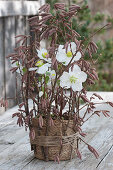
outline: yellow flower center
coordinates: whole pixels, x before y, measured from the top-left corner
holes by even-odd
[[[44,65],[43,61],[41,60],[39,60],[35,65],[35,66],[40,67]]]
[[[77,79],[75,76],[71,76],[70,78],[70,82],[73,83],[75,83]]]
[[[69,51],[66,53],[67,57],[72,57],[72,53],[73,52]]]
[[[45,53],[42,53],[42,57],[45,58],[46,58],[46,57],[48,53],[47,52],[43,52]]]
[[[52,74],[53,78],[55,75],[56,74]]]

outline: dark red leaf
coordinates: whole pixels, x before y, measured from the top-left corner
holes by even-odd
[[[97,159],[99,156],[98,152],[90,145],[88,145],[88,149],[94,154]]]
[[[82,159],[82,156],[79,150],[77,149],[76,148],[76,153],[79,159]]]
[[[108,104],[112,107],[113,107],[113,102],[105,102]]]
[[[88,134],[81,132],[79,134],[84,137]]]
[[[52,118],[50,116],[49,125],[50,126],[54,126],[54,122]]]
[[[90,100],[85,96],[87,95],[81,95],[80,97],[82,98],[84,102],[86,102],[90,103]]]
[[[41,129],[43,126],[43,119],[41,115],[40,114],[39,121],[39,125]]]
[[[30,131],[29,135],[32,141],[33,140],[35,139],[35,130],[32,128]]]
[[[20,108],[26,103],[24,102],[23,102],[19,104],[19,108]]]
[[[106,110],[102,110],[103,115],[106,117],[108,116],[109,118],[110,116],[108,113],[110,112]]]
[[[17,113],[13,113],[12,118],[16,116],[19,116],[20,114],[20,112],[15,112]]]

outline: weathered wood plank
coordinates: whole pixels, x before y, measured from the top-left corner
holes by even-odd
[[[28,149],[30,154],[30,149],[28,135],[26,137],[25,133],[22,134],[21,132],[21,135],[17,142],[15,143],[17,144],[13,144],[6,149],[0,153],[0,170],[3,165],[4,164],[5,164],[9,163],[10,164],[8,165],[13,167],[13,164],[15,164],[15,165],[19,163],[20,161],[21,163],[23,159],[25,159],[28,154]],[[22,154],[20,153],[21,151],[22,153]],[[27,155],[26,153],[27,151]]]
[[[40,6],[44,5],[45,4],[45,0],[40,0]]]
[[[16,32],[15,30],[15,35],[25,35],[26,33],[26,17],[24,16],[16,16],[15,19],[15,28]],[[17,103],[20,103],[21,101],[20,97],[21,95],[20,96],[21,84],[21,77],[17,72],[16,74],[16,83],[15,81],[16,85],[16,92],[15,93],[17,94],[15,94],[18,99],[18,101],[16,98]],[[15,45],[16,47],[16,44]]]
[[[2,18],[0,18],[0,99],[5,97],[5,93],[4,78],[4,61],[5,63],[4,56],[4,49],[5,47],[4,44],[5,46],[4,41],[4,36],[3,32],[4,28],[4,19]],[[0,114],[4,112],[5,110],[5,108],[4,107],[0,107]]]
[[[34,15],[38,14],[38,10],[40,6],[40,1],[0,1],[0,17],[7,16],[14,16],[21,15],[25,16]]]
[[[9,125],[11,126],[8,126],[3,129],[2,130],[0,133],[1,134],[0,141],[0,152],[2,153],[5,149],[10,148],[10,146],[14,145],[19,139],[20,141],[20,136],[23,137],[26,135],[24,133],[23,135],[24,129],[23,128],[19,128],[18,130],[17,125],[13,124],[15,122],[11,121],[13,122]],[[11,135],[14,134],[16,135]]]
[[[13,50],[15,46],[15,17],[8,17],[6,18],[5,19],[5,29],[4,27],[5,35],[5,56],[6,56],[13,52]],[[5,77],[6,81],[5,79],[6,85],[5,83],[6,89],[6,98],[15,98],[15,94],[16,88],[15,82],[16,78],[15,77],[15,72],[13,75],[10,71],[11,67],[11,63],[9,57],[7,60],[5,57]],[[10,99],[8,103],[9,103],[9,107],[11,107],[15,105],[16,103],[17,102],[13,99]]]

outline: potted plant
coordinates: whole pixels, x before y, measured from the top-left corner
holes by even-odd
[[[78,148],[79,141],[83,141],[87,145],[89,150],[98,158],[99,155],[95,149],[84,141],[85,133],[82,132],[81,126],[91,117],[96,114],[98,117],[101,112],[106,116],[109,116],[109,112],[105,110],[94,111],[96,104],[92,101],[96,97],[102,101],[102,97],[95,93],[94,93],[90,99],[87,98],[87,86],[94,84],[94,81],[98,79],[98,76],[94,67],[94,63],[92,55],[97,52],[97,45],[92,41],[92,37],[96,34],[91,35],[89,39],[85,38],[81,40],[81,36],[76,31],[72,29],[72,18],[76,16],[82,9],[77,5],[71,5],[67,10],[64,3],[56,3],[54,6],[54,14],[49,13],[50,8],[49,4],[43,5],[39,10],[39,15],[29,19],[31,34],[30,36],[24,35],[16,36],[18,46],[14,49],[14,53],[8,56],[11,59],[12,65],[11,71],[20,73],[21,85],[20,97],[22,102],[19,105],[18,112],[14,113],[13,117],[17,116],[17,124],[22,127],[25,123],[25,129],[30,131],[29,135],[30,137],[31,149],[34,150],[35,157],[46,161],[51,160],[67,160],[73,158],[76,154],[81,160],[81,154]],[[48,41],[46,49],[41,47],[42,40]],[[80,111],[86,107],[86,111],[81,116]],[[87,54],[91,61],[86,61],[84,57]],[[32,108],[29,107],[29,98],[32,103]],[[106,103],[113,107],[113,103],[107,101]],[[109,25],[108,24],[100,29],[98,31]]]

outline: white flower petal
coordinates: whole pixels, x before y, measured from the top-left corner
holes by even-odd
[[[50,77],[51,79],[55,79],[56,78],[56,74],[55,70],[51,70],[50,73]]]
[[[61,77],[60,78],[61,81],[63,81],[67,79],[68,78],[69,80],[69,73],[64,71]]]
[[[73,60],[76,61],[78,61],[81,57],[81,53],[79,52],[77,52],[77,53]]]
[[[60,82],[60,86],[63,88],[68,89],[70,88],[70,83],[69,85],[63,82]]]
[[[71,42],[71,46],[72,52],[74,55],[76,51],[76,44],[73,42]]]
[[[69,79],[70,81],[70,77],[68,72],[64,72],[62,76],[60,78],[60,86],[66,88],[70,88],[70,84],[71,86]]]
[[[40,59],[43,59],[41,51],[37,50],[38,56]]]
[[[18,69],[15,71],[20,74],[20,70]]]
[[[43,95],[43,91],[40,91],[39,93],[39,97],[42,97]]]
[[[73,72],[73,73],[77,74],[77,72],[81,72],[81,70],[79,66],[78,65],[74,65],[72,72],[70,67],[69,69],[69,73]]]
[[[82,83],[78,82],[74,83],[72,83],[72,90],[75,91],[81,91],[83,88]]]
[[[77,77],[80,82],[85,82],[87,78],[87,74],[84,72],[82,71],[78,73]]]
[[[48,53],[46,49],[42,48],[41,51],[41,53]]]
[[[37,73],[40,74],[45,74],[46,72],[47,71],[48,71],[49,66],[50,68],[50,64],[47,63],[42,66],[38,68]]]
[[[58,52],[65,52],[65,49],[63,49],[64,47],[64,45],[59,45],[58,50]]]
[[[48,62],[48,63],[52,63],[51,60],[51,58],[45,58],[44,60]]]
[[[29,68],[29,71],[33,71],[37,70],[37,67],[32,67],[34,68]]]
[[[56,57],[57,61],[61,62],[65,62],[66,61],[66,57],[67,57],[65,53],[57,53]]]

